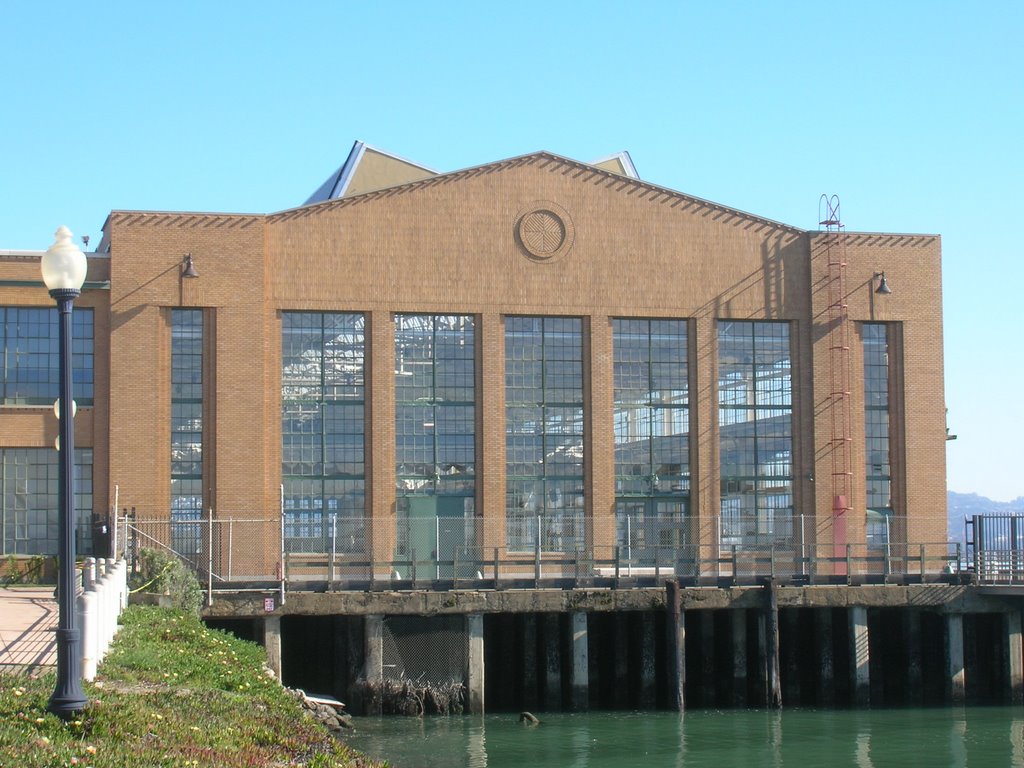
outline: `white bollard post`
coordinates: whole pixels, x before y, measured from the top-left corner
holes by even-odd
[[[89,591],[87,590],[93,589],[96,579],[96,560],[92,557],[85,558],[85,566],[83,570],[83,589]]]
[[[109,571],[107,590],[107,613],[104,628],[105,643],[108,649],[113,637],[117,618],[120,599],[118,588],[118,577],[116,564],[112,564]]]
[[[109,610],[109,588],[110,576],[105,574],[98,582],[96,591],[97,601],[96,611],[97,615],[97,651],[96,655],[98,659],[102,659],[106,653],[108,645],[106,629],[107,617]]]
[[[83,679],[90,682],[95,679],[97,668],[97,641],[98,637],[97,614],[97,597],[94,591],[86,590],[77,598],[81,632],[81,667]]]
[[[120,592],[119,613],[127,607],[128,602],[127,565],[126,560],[122,559],[118,561],[119,587]]]

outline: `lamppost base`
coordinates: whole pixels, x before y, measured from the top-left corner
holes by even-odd
[[[57,716],[66,721],[72,719],[86,709],[88,702],[84,695],[64,697],[57,697],[55,694],[49,701],[47,707],[47,711]]]
[[[58,665],[57,685],[47,704],[47,710],[65,720],[69,720],[86,708],[89,703],[81,687],[80,660],[75,657],[80,646],[78,629],[57,628],[56,632]]]

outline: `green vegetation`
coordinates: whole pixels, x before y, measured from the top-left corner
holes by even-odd
[[[132,591],[145,591],[169,596],[173,607],[197,613],[203,600],[203,591],[193,572],[184,565],[175,555],[163,550],[146,548],[141,550],[138,562],[138,571],[132,576],[129,586]]]
[[[370,768],[374,763],[346,748],[304,711],[298,701],[264,670],[265,655],[261,647],[205,627],[192,612],[133,605],[122,616],[123,625],[95,683],[83,685],[91,703],[79,718],[66,723],[44,710],[55,683],[54,672],[38,677],[19,674],[0,675],[0,766],[38,767],[69,766],[121,768],[125,766],[244,766],[254,768],[289,766]]]
[[[4,564],[0,581],[6,585],[23,584],[40,584],[47,580],[47,559],[40,555],[35,555],[27,557],[23,556],[19,557],[12,554],[7,557]],[[49,558],[52,565],[53,558]]]

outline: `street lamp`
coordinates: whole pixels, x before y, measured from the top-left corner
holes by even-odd
[[[75,531],[73,512],[74,496],[74,443],[71,356],[71,316],[73,300],[80,294],[87,270],[87,262],[83,253],[71,240],[72,234],[66,226],[60,226],[55,233],[55,241],[41,258],[42,278],[57,306],[59,314],[59,442],[58,453],[59,505],[58,578],[57,683],[46,709],[66,720],[83,710],[88,703],[81,686],[81,640],[75,613],[76,586],[75,582],[76,566]]]

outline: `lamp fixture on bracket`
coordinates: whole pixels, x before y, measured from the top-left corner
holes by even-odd
[[[875,294],[888,295],[892,293],[892,291],[888,285],[884,271],[874,273],[874,278],[877,278],[879,282],[875,290]]]
[[[191,253],[187,253],[184,258],[183,262],[184,266],[181,275],[184,278],[198,278],[199,274],[195,268],[192,255]]]

